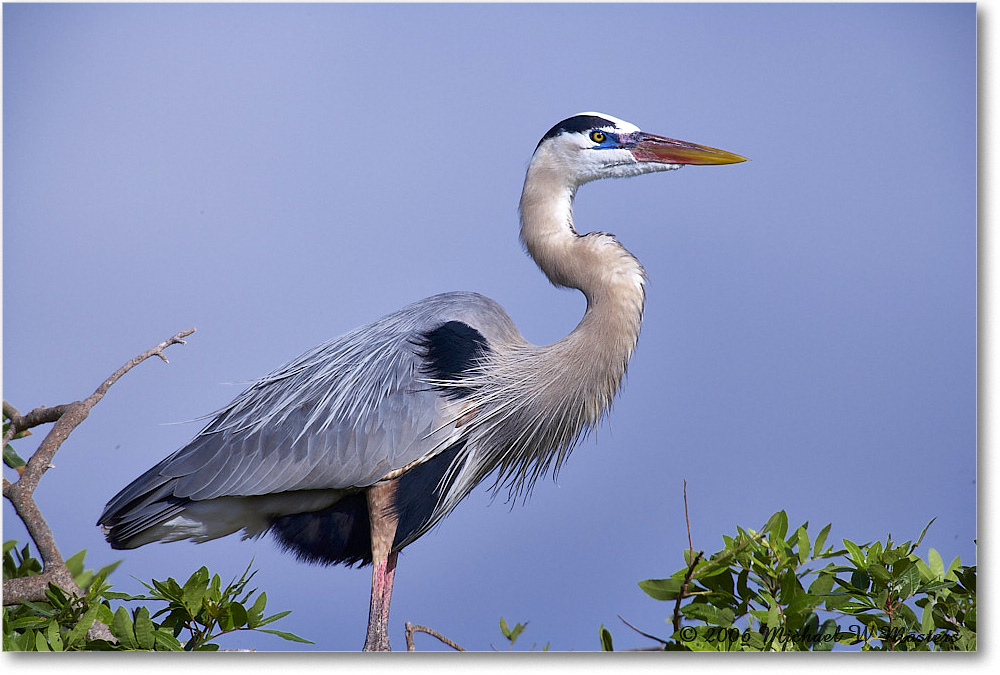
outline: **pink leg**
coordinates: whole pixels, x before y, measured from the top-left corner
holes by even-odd
[[[368,628],[364,651],[391,651],[388,633],[388,622],[392,588],[397,557],[397,553],[391,551],[397,525],[397,520],[393,509],[395,497],[395,480],[391,480],[374,484],[368,489],[366,495],[369,511],[373,567],[371,601]]]
[[[388,633],[388,621],[394,575],[397,557],[397,553],[393,552],[381,560],[373,564],[373,574],[371,599],[368,628],[364,651],[391,651]]]

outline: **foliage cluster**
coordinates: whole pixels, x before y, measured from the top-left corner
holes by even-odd
[[[501,633],[508,642],[508,651],[513,651],[514,646],[518,638],[523,633],[529,622],[522,624],[517,622],[512,629],[502,616],[499,621],[499,625]],[[548,651],[550,644],[548,641],[540,651]],[[529,651],[534,651],[538,643],[534,643]]]
[[[889,536],[885,542],[858,544],[844,538],[842,550],[827,545],[829,523],[810,541],[807,522],[789,534],[787,513],[779,511],[758,531],[739,528],[735,537],[723,536],[725,547],[707,558],[691,550],[685,551],[685,567],[666,578],[641,581],[638,586],[655,600],[673,603],[672,619],[673,633],[666,639],[641,633],[659,642],[663,650],[708,651],[826,651],[838,646],[869,651],[968,651],[976,649],[976,566],[963,566],[957,557],[946,568],[939,553],[930,548],[925,562],[915,551],[927,530],[914,542],[895,544]],[[603,650],[613,650],[612,634],[602,625],[598,631]]]
[[[84,569],[84,550],[66,560],[75,581],[85,591],[81,597],[71,595],[50,583],[43,602],[23,601],[3,608],[3,650],[9,651],[153,650],[158,651],[214,651],[220,648],[216,640],[229,632],[249,630],[272,634],[291,641],[310,642],[291,633],[264,627],[287,615],[289,610],[265,617],[266,594],[248,586],[255,573],[248,567],[241,576],[223,587],[219,575],[213,575],[203,566],[182,584],[171,578],[146,584],[147,594],[132,595],[112,591],[106,579],[119,563],[114,563],[95,571]],[[19,550],[15,541],[8,541],[3,544],[3,580],[40,574],[43,569],[40,561],[31,556],[27,544]],[[88,633],[96,620],[108,625],[117,642],[89,638]],[[145,604],[130,610],[120,604],[113,610],[110,603],[114,601],[150,601],[166,605],[152,614]]]

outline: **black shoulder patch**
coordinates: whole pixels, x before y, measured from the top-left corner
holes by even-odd
[[[565,119],[554,126],[542,137],[536,148],[545,141],[563,133],[583,132],[593,128],[600,128],[614,125],[612,121],[600,116],[590,115],[579,115]]]
[[[417,353],[424,361],[421,371],[432,379],[448,381],[456,381],[475,367],[479,358],[488,352],[490,348],[487,340],[481,333],[464,322],[450,321],[424,333],[412,342],[421,350]],[[450,397],[457,398],[469,395],[470,391],[466,388],[454,388],[448,387],[447,392]]]

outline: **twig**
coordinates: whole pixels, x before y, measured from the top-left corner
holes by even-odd
[[[683,496],[685,511],[685,518],[686,522],[687,532],[689,543],[689,551],[693,551],[693,545],[692,541],[690,523],[688,511],[688,504],[686,492],[686,478],[683,481]]]
[[[436,638],[453,649],[457,651],[465,652],[466,650],[451,640],[445,637],[436,631],[430,628],[421,625],[417,625],[410,622],[405,622],[405,632],[407,647],[407,651],[416,651],[413,637],[415,632],[422,632],[430,635]]]
[[[627,626],[636,632],[645,637],[661,643],[661,644],[665,645],[669,644],[669,641],[663,639],[647,633],[643,632],[627,621],[620,615],[617,615],[620,620]]]
[[[45,590],[50,582],[75,595],[82,595],[83,591],[75,582],[57,547],[52,533],[33,498],[33,494],[42,476],[51,466],[52,458],[72,431],[88,417],[90,411],[116,382],[136,365],[153,356],[166,360],[162,352],[171,345],[184,343],[183,339],[194,332],[194,328],[179,333],[128,361],[103,382],[91,395],[84,400],[49,408],[38,408],[23,416],[9,402],[3,401],[3,411],[10,419],[10,426],[4,437],[5,444],[19,434],[35,426],[46,423],[54,423],[52,428],[27,462],[16,481],[12,483],[3,477],[3,493],[25,525],[42,558],[43,572],[38,576],[5,580],[3,586],[3,601],[5,605],[14,604],[24,600],[31,601],[43,600]],[[114,639],[104,624],[96,622],[87,637]]]
[[[704,552],[699,552],[692,561],[685,576],[685,578],[676,599],[673,615],[673,625],[675,632],[681,630],[681,615],[680,610],[682,601],[687,595],[687,591],[689,584],[693,577],[697,565],[702,558]]]
[[[680,631],[681,627],[681,602],[687,595],[688,586],[694,575],[695,569],[698,563],[702,559],[704,552],[700,551],[690,562],[686,575],[676,599],[673,615],[673,626],[675,632]],[[685,517],[689,542],[688,557],[694,553],[691,532],[686,491],[686,478],[683,483],[683,495],[685,510]]]
[[[24,473],[14,485],[17,490],[23,494],[33,493],[41,477],[50,466],[52,457],[71,432],[86,419],[90,411],[103,397],[114,383],[135,366],[154,355],[166,360],[162,353],[164,349],[174,344],[184,344],[184,339],[196,330],[192,328],[181,332],[130,360],[108,378],[87,399],[58,407],[64,409],[58,416],[52,429],[27,463]],[[16,425],[12,423],[11,430],[15,429]],[[15,434],[20,432],[19,427]]]

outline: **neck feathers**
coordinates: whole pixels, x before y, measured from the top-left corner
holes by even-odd
[[[580,236],[573,227],[572,206],[576,185],[559,183],[559,172],[534,164],[529,169],[521,202],[521,237],[528,252],[553,284],[579,289],[587,298],[587,311],[578,326],[568,336],[548,346],[537,346],[525,343],[495,345],[479,375],[465,380],[471,389],[470,408],[475,411],[465,431],[469,439],[467,461],[454,467],[450,478],[458,487],[450,492],[448,504],[456,503],[478,482],[496,470],[494,488],[509,487],[511,495],[530,490],[536,479],[551,470],[556,473],[577,441],[594,427],[608,411],[617,392],[638,339],[645,297],[645,273],[639,262],[613,236],[599,232]]]

